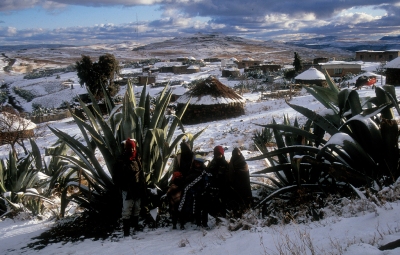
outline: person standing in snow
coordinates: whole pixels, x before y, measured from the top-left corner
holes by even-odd
[[[194,155],[188,142],[183,141],[180,145],[180,153],[177,154],[175,158],[173,168],[173,172],[180,172],[182,175],[185,179],[191,166],[193,161]]]
[[[206,172],[206,168],[204,164],[204,160],[198,155],[194,159],[192,167],[189,172],[185,180],[185,186],[182,198],[178,209],[183,217],[187,220],[193,215],[197,226],[202,227],[208,228],[208,217],[209,201],[207,201],[208,196],[207,195],[210,182],[211,174]]]
[[[207,171],[212,174],[212,179],[211,186],[213,190],[212,200],[214,212],[213,216],[217,216],[226,217],[226,211],[229,193],[228,172],[229,167],[228,163],[225,158],[224,153],[224,148],[221,146],[216,146],[213,151],[214,155],[213,160],[207,165]]]
[[[183,216],[180,213],[178,209],[182,196],[184,181],[183,174],[182,176],[181,172],[177,171],[178,172],[174,172],[171,181],[171,183],[167,192],[167,194],[166,192],[169,208],[169,212],[171,216],[172,219],[173,229],[176,229],[176,226],[179,218],[180,221],[180,225],[181,229],[184,229],[184,224],[185,224]]]
[[[131,222],[137,231],[138,227],[139,215],[141,208],[141,201],[144,197],[146,193],[146,187],[144,175],[141,165],[140,158],[137,152],[137,143],[135,139],[128,139],[122,143],[123,147],[123,152],[117,160],[114,168],[115,178],[115,184],[121,188],[123,206],[122,207],[122,216],[124,236],[130,236]]]
[[[249,169],[244,157],[239,148],[235,148],[232,152],[232,156],[229,163],[229,171],[230,181],[232,185],[234,192],[234,196],[232,196],[236,208],[233,208],[236,212],[239,217],[243,212],[251,207],[252,201],[252,194],[251,190],[249,173]]]

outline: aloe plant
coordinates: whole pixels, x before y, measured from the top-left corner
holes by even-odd
[[[32,152],[20,158],[10,151],[8,159],[2,160],[0,162],[0,190],[1,194],[0,196],[4,206],[2,210],[7,214],[11,211],[20,209],[24,206],[28,206],[32,204],[32,200],[36,200],[45,201],[49,203],[52,203],[45,194],[38,193],[38,188],[44,187],[45,183],[46,175],[40,173],[40,166],[41,164],[40,153]],[[31,142],[32,148],[38,147],[32,139]]]
[[[104,90],[106,105],[109,110],[108,119],[104,118],[97,103],[89,92],[93,102],[91,111],[81,100],[80,104],[88,119],[87,123],[78,117],[71,111],[72,116],[80,129],[84,140],[83,142],[58,129],[50,128],[55,135],[69,146],[77,156],[59,156],[61,158],[69,161],[72,165],[65,166],[60,175],[64,177],[65,186],[62,195],[62,204],[61,213],[63,217],[69,201],[75,201],[83,207],[89,209],[93,209],[98,212],[113,210],[115,217],[120,213],[114,208],[120,206],[115,203],[119,200],[119,187],[114,184],[114,167],[116,160],[122,153],[121,142],[129,137],[135,139],[138,143],[138,150],[142,160],[142,168],[145,174],[147,185],[153,187],[166,188],[160,185],[166,185],[165,179],[169,177],[170,172],[164,173],[165,167],[172,152],[183,137],[190,137],[194,140],[202,131],[195,135],[186,133],[181,121],[185,108],[170,121],[166,118],[164,114],[172,94],[170,90],[166,87],[156,99],[153,112],[151,109],[151,98],[147,95],[146,86],[143,87],[140,97],[140,102],[136,102],[132,85],[129,82],[121,105],[115,105],[106,90]],[[67,189],[70,185],[76,187],[82,192],[75,195],[67,197]],[[105,167],[98,161],[97,154],[100,154],[105,163]],[[181,127],[182,133],[174,137],[177,126]],[[88,184],[81,183],[83,178]]]
[[[262,206],[270,200],[287,192],[294,192],[305,187],[323,192],[336,190],[338,186],[346,187],[355,190],[360,187],[367,187],[375,190],[392,183],[400,176],[400,170],[398,169],[399,155],[398,139],[399,133],[398,127],[394,117],[393,108],[400,112],[393,86],[387,85],[375,88],[376,97],[368,98],[360,98],[357,91],[349,89],[340,91],[325,72],[328,88],[322,88],[314,85],[305,89],[327,108],[318,114],[302,106],[286,103],[309,119],[300,129],[297,119],[292,127],[286,117],[283,124],[278,124],[274,121],[268,125],[260,125],[265,128],[269,128],[273,131],[278,149],[272,151],[260,150],[263,154],[248,160],[268,159],[271,166],[252,174],[253,177],[262,177],[270,180],[265,185],[269,191],[267,196],[256,206]],[[328,141],[323,139],[329,137]]]

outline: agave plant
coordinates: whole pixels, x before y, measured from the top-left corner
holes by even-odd
[[[384,186],[394,182],[400,176],[398,139],[399,132],[397,124],[394,118],[393,108],[400,112],[393,86],[387,85],[375,88],[376,97],[368,98],[360,98],[357,91],[349,89],[340,91],[325,71],[328,87],[324,88],[316,86],[305,87],[326,109],[318,113],[312,111],[302,106],[286,103],[309,119],[301,129],[297,122],[292,127],[286,117],[283,124],[262,125],[264,128],[272,128],[278,149],[271,151],[260,151],[264,154],[248,160],[268,159],[272,166],[252,174],[253,177],[263,177],[268,179],[270,184],[266,185],[270,193],[257,205],[261,206],[275,197],[289,192],[294,192],[304,188],[323,192],[336,191],[339,186],[343,187],[347,186],[354,190],[356,194],[361,195],[357,188],[362,187],[378,190]],[[328,137],[326,141],[323,137]]]
[[[168,172],[164,175],[164,170],[171,153],[182,138],[186,136],[195,139],[202,131],[193,136],[186,133],[180,121],[185,109],[171,120],[167,119],[164,114],[172,94],[166,87],[159,95],[152,111],[150,105],[150,98],[146,91],[146,85],[142,90],[139,103],[137,105],[132,86],[129,82],[121,105],[115,105],[109,94],[105,91],[105,99],[109,114],[107,120],[101,113],[100,108],[90,93],[92,101],[92,110],[80,100],[81,106],[88,119],[88,123],[78,117],[71,111],[72,116],[80,129],[84,140],[83,142],[58,129],[50,128],[54,134],[67,144],[75,153],[77,157],[67,156],[59,156],[73,163],[67,166],[59,173],[65,180],[65,186],[61,198],[62,204],[61,211],[62,217],[70,200],[85,208],[95,212],[106,213],[115,219],[119,216],[120,201],[119,188],[114,182],[114,167],[116,160],[122,153],[121,142],[129,137],[138,140],[138,151],[141,156],[143,169],[148,187],[158,187],[163,184],[168,177]],[[72,186],[78,188],[80,192],[67,197],[68,191],[67,187]],[[183,132],[174,138],[175,130],[179,126]],[[98,156],[104,160],[105,166],[100,163]]]
[[[48,177],[40,172],[41,158],[40,153],[32,152],[20,158],[10,151],[8,159],[2,160],[0,162],[0,190],[1,194],[0,198],[3,202],[3,212],[8,213],[22,208],[25,206],[29,207],[33,200],[52,203],[44,194],[39,193],[40,188],[45,185],[45,179]],[[30,140],[32,147],[37,147],[36,143],[32,140]]]

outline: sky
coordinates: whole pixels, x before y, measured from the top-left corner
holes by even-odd
[[[52,0],[1,0],[0,5],[0,45],[56,43],[79,45],[128,41],[160,41],[168,38],[191,35],[197,33],[217,33],[261,40],[288,40],[326,36],[363,39],[367,38],[378,39],[386,35],[400,35],[400,0],[280,0],[253,0],[247,1],[237,0]]]

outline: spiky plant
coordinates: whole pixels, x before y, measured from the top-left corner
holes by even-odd
[[[150,108],[150,97],[146,91],[146,86],[144,86],[137,105],[132,84],[128,83],[122,105],[115,105],[105,90],[107,108],[109,109],[109,114],[107,119],[102,115],[99,107],[90,93],[92,100],[92,109],[90,109],[80,100],[81,106],[89,120],[86,122],[70,112],[81,131],[84,141],[83,142],[58,129],[50,128],[54,134],[67,144],[75,153],[77,157],[67,156],[60,156],[73,164],[65,167],[61,174],[65,180],[65,186],[61,198],[62,204],[61,211],[62,217],[69,202],[74,201],[84,208],[99,215],[107,215],[107,218],[115,220],[120,214],[120,189],[114,182],[115,171],[114,167],[116,160],[122,153],[121,142],[129,137],[138,140],[138,150],[142,160],[142,168],[145,174],[147,185],[151,187],[159,187],[163,189],[160,185],[165,185],[165,181],[160,181],[168,178],[168,173],[164,175],[164,170],[171,153],[182,138],[186,136],[196,138],[200,133],[193,136],[185,132],[180,120],[186,108],[170,121],[164,114],[172,94],[166,87],[157,98],[156,103],[152,112]],[[67,188],[72,186],[77,188],[81,191],[69,196]],[[183,132],[174,138],[175,132],[178,125]],[[105,166],[100,163],[98,158],[103,158]]]
[[[0,162],[0,198],[3,202],[1,210],[3,211],[2,215],[17,211],[31,204],[33,200],[45,201],[49,203],[53,203],[43,193],[39,193],[41,187],[45,186],[45,182],[46,176],[40,173],[41,168],[40,167],[41,162],[40,153],[35,152],[31,152],[23,157],[19,158],[11,151],[10,151],[8,159],[2,160]],[[36,143],[32,140],[30,140],[32,147],[37,147]]]
[[[266,185],[269,191],[267,195],[257,206],[262,206],[269,202],[273,199],[289,192],[293,194],[304,189],[317,191],[322,193],[335,192],[340,187],[350,187],[357,195],[362,195],[358,188],[368,188],[372,190],[380,190],[383,186],[393,183],[400,175],[398,138],[399,132],[397,124],[394,119],[393,108],[400,112],[393,85],[387,85],[375,88],[375,97],[369,98],[360,98],[357,91],[349,89],[339,91],[326,72],[326,77],[329,87],[325,88],[314,86],[306,87],[307,91],[315,97],[327,109],[317,113],[302,106],[286,103],[309,119],[301,129],[297,123],[292,126],[286,124],[280,125],[275,123],[263,127],[272,128],[278,148],[273,151],[263,151],[263,155],[248,160],[268,159],[272,166],[254,173],[253,177],[263,177],[268,179],[270,184]],[[328,138],[327,142],[324,137]]]

